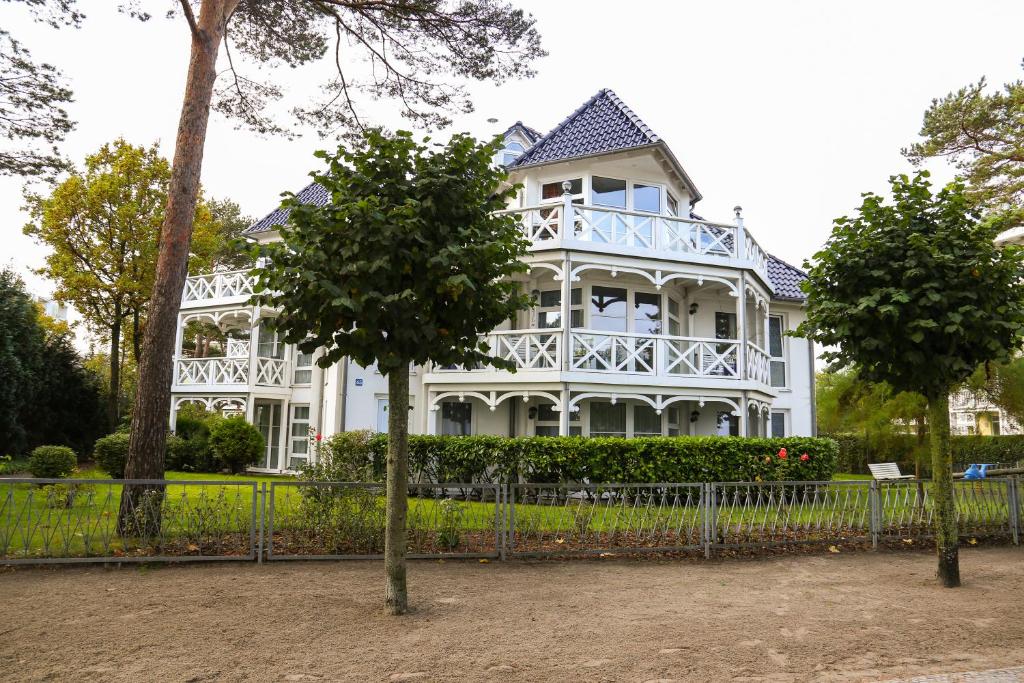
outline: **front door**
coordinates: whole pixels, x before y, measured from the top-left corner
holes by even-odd
[[[279,446],[281,430],[282,406],[279,401],[257,401],[254,405],[254,423],[263,436],[266,443],[264,456],[262,462],[258,462],[256,466],[268,469],[281,469]]]
[[[384,398],[379,398],[377,401],[377,431],[381,433],[388,433],[388,399]]]

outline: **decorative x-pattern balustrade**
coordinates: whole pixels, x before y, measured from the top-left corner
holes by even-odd
[[[545,333],[530,331],[509,331],[497,332],[487,336],[486,340],[490,347],[492,356],[513,362],[518,370],[546,369],[551,370],[560,368],[561,330],[554,329]]]
[[[183,292],[183,302],[203,301],[243,296],[249,296],[253,294],[256,278],[247,271],[230,271],[188,277]]]

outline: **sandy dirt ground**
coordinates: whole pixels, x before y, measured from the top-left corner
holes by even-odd
[[[568,562],[413,562],[409,574],[414,613],[398,618],[382,615],[382,565],[377,562],[246,564],[107,569],[101,567],[4,570],[0,575],[0,677],[4,680],[144,681],[332,681],[337,680],[586,681],[856,681],[900,678],[933,673],[992,669],[1024,664],[1024,548],[969,549],[962,554],[963,588],[942,590],[933,579],[934,556],[922,553],[849,553],[715,561],[614,559]]]

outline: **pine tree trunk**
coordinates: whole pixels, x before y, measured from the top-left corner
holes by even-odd
[[[110,387],[108,399],[108,417],[112,429],[116,429],[119,423],[120,391],[120,378],[121,372],[120,353],[121,319],[120,308],[115,305],[114,320],[110,330],[110,348],[109,353]]]
[[[408,473],[409,372],[407,367],[388,373],[389,391],[388,416],[388,445],[386,487],[387,496],[385,555],[386,588],[385,593],[386,611],[394,616],[407,612],[408,602],[406,579],[406,551],[407,539],[406,532]]]
[[[192,35],[191,54],[178,130],[164,221],[161,229],[155,278],[144,335],[125,478],[159,479],[163,477],[173,366],[173,348],[180,302],[187,272],[188,256],[199,189],[205,140],[216,73],[216,61],[226,22],[240,0],[204,0]],[[123,486],[118,528],[135,535],[152,535],[160,530],[160,504],[141,504],[154,498],[146,493],[155,487]]]
[[[937,575],[944,587],[956,587],[960,585],[958,554],[958,534],[952,473],[952,458],[950,446],[950,434],[948,400],[948,394],[942,394],[928,397],[930,445],[932,464],[932,480],[931,491],[938,562]]]

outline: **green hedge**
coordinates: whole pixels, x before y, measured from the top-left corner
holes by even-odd
[[[916,435],[894,435],[881,439],[869,439],[855,434],[832,434],[827,436],[838,444],[837,472],[868,474],[868,463],[887,462],[896,462],[904,474],[914,474],[915,457],[920,458],[922,476],[930,476],[930,453],[927,439],[920,443]],[[956,470],[969,463],[1012,463],[1024,459],[1024,436],[1008,435],[1004,436],[951,436],[952,459]]]
[[[835,470],[838,448],[832,439],[801,437],[780,438],[700,437],[603,438],[565,437],[436,436],[412,435],[409,439],[411,479],[441,482],[484,482],[507,481],[551,482],[588,480],[593,483],[610,482],[684,482],[780,480],[830,480]],[[375,435],[366,442],[366,459],[376,479],[383,478],[387,444],[387,435]],[[364,456],[345,452],[345,460],[358,461]],[[344,439],[337,442],[350,450],[355,440]],[[787,459],[777,457],[781,447],[788,449]],[[799,460],[805,452],[809,457],[806,462]]]

